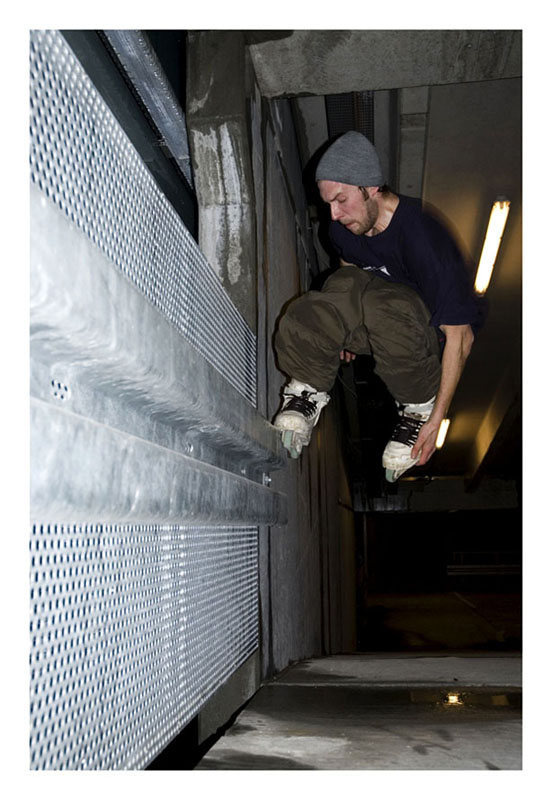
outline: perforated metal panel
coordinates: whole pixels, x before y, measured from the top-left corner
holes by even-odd
[[[31,533],[31,767],[37,769],[138,769],[144,767],[197,712],[203,703],[257,647],[257,588],[258,542],[256,529],[167,526],[34,526]]]
[[[259,454],[249,441],[255,430],[255,339],[180,219],[59,32],[31,32],[31,151],[32,207],[33,271],[40,295],[31,306],[33,396],[31,509],[30,630],[31,769],[138,769],[147,765],[258,647],[258,517],[254,497],[269,490],[245,478],[243,465],[208,466],[181,449],[187,423],[199,434],[221,429],[226,448],[236,439],[235,452]],[[246,408],[247,436],[241,431],[238,412],[229,421],[205,420],[202,408],[211,385],[233,396],[233,409]],[[61,482],[59,465],[66,447],[74,459]],[[194,380],[208,380],[206,366],[218,379],[188,392]],[[189,359],[178,345],[187,339],[186,350],[204,357]],[[61,432],[48,448],[55,419]],[[47,223],[55,210],[55,237]],[[220,415],[220,397],[209,412]],[[169,350],[157,347],[160,334]],[[140,480],[155,468],[155,479]],[[40,389],[46,375],[49,392]],[[155,347],[155,358],[142,343]],[[77,520],[101,523],[75,525]]]
[[[34,30],[31,34],[31,178],[95,243],[217,370],[254,405],[256,401],[256,338],[231,301],[182,221],[161,191],[147,168],[59,32]]]

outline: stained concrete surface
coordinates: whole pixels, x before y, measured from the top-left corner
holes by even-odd
[[[226,732],[195,767],[200,770],[521,770],[521,658],[515,654],[472,654],[441,655],[356,654],[315,659],[294,665],[263,686]]]

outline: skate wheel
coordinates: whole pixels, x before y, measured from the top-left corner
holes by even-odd
[[[284,446],[288,451],[291,458],[296,459],[299,457],[301,451],[295,446],[294,437],[294,431],[287,430],[282,433],[282,441]]]
[[[391,469],[387,468],[385,471],[385,476],[387,481],[391,483],[396,482],[399,476],[399,475],[398,471]]]

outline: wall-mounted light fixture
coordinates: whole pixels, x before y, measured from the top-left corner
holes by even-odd
[[[441,422],[437,437],[435,446],[438,450],[443,446],[448,430],[450,423],[450,419],[446,418],[441,421]]]
[[[444,700],[444,705],[463,705],[463,701],[461,695],[455,692],[449,692]]]
[[[503,233],[510,208],[510,201],[504,197],[498,197],[492,207],[486,234],[475,281],[475,291],[479,294],[484,294],[488,287],[497,255]]]

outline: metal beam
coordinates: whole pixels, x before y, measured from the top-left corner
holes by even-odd
[[[183,524],[234,525],[283,524],[286,520],[285,497],[262,485],[167,449],[38,401],[31,401],[31,508],[34,522],[46,521],[50,524],[112,523]]]
[[[191,188],[193,184],[185,116],[152,46],[147,36],[143,31],[133,30],[105,30],[104,33],[111,46],[163,138],[163,142],[175,160]]]

